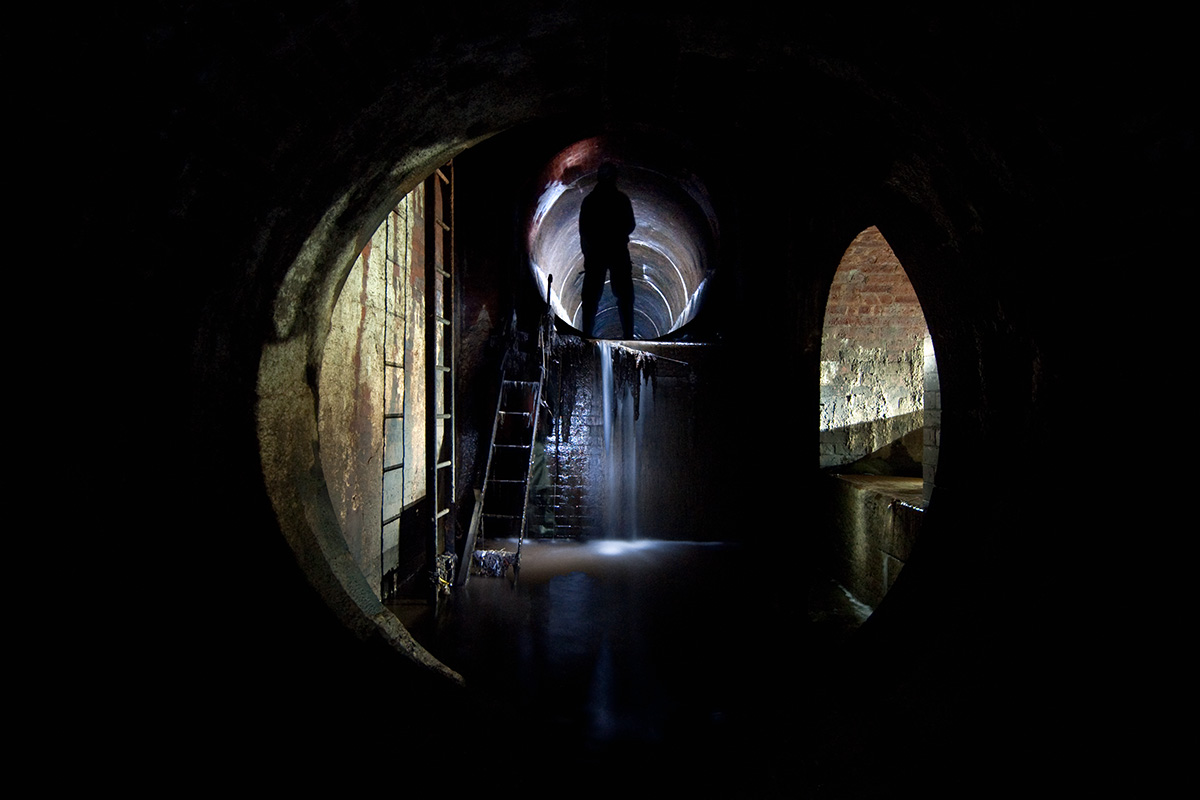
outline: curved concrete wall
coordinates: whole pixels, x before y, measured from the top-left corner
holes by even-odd
[[[713,287],[712,321],[740,356],[747,385],[806,420],[818,400],[804,388],[792,397],[780,377],[781,363],[800,387],[818,386],[821,311],[840,254],[864,225],[876,224],[892,246],[921,298],[937,354],[944,403],[939,471],[924,530],[899,581],[861,632],[828,694],[827,736],[785,731],[779,754],[802,752],[840,780],[936,775],[951,762],[971,774],[1002,774],[1013,765],[996,733],[1020,724],[1028,750],[1043,755],[1066,740],[1063,691],[1089,668],[1048,608],[1071,608],[1080,595],[1078,531],[1095,543],[1112,524],[1062,502],[1070,488],[1049,461],[1026,457],[1081,424],[1078,333],[1096,327],[1081,316],[1073,244],[1063,231],[1104,230],[1105,246],[1092,263],[1097,272],[1145,264],[1194,206],[1174,192],[1178,164],[1191,165],[1176,114],[1178,64],[1129,60],[1124,48],[1059,60],[1057,48],[1099,42],[1050,17],[931,18],[823,10],[785,20],[748,12],[636,13],[661,45],[628,90],[607,54],[628,21],[554,5],[422,9],[345,2],[270,15],[239,4],[199,4],[92,28],[81,51],[93,59],[77,78],[95,89],[79,113],[117,125],[105,186],[129,186],[130,155],[148,177],[110,224],[145,257],[119,317],[140,369],[128,370],[128,417],[153,522],[177,518],[182,490],[188,514],[169,554],[149,523],[132,534],[159,572],[178,564],[203,595],[194,605],[155,606],[137,630],[174,633],[187,618],[186,644],[156,686],[170,703],[239,712],[255,707],[262,728],[281,736],[328,738],[330,719],[417,728],[426,744],[450,733],[439,720],[458,695],[405,665],[427,660],[379,609],[340,536],[318,450],[316,393],[334,299],[364,241],[400,196],[449,156],[517,124],[571,118],[585,128],[653,121],[684,133],[710,160],[705,178],[722,222],[722,277]],[[755,528],[765,545],[795,526],[811,482],[802,457],[776,475],[730,477],[765,502]],[[180,431],[178,408],[162,403],[163,378],[146,364],[185,366],[187,474],[164,474],[163,431]],[[813,453],[815,430],[771,422],[772,446],[782,453]],[[1087,107],[1107,109],[1132,125],[1093,125]],[[1082,63],[1107,71],[1102,81],[1081,78]],[[1020,502],[1010,502],[1014,474],[1022,475]],[[867,684],[886,662],[890,680]],[[1012,558],[994,558],[1000,540]]]
[[[634,270],[634,333],[638,339],[657,339],[668,336],[691,321],[700,308],[708,279],[716,266],[717,218],[707,202],[707,190],[694,175],[676,163],[679,153],[664,154],[653,133],[644,134],[651,146],[629,147],[601,136],[575,143],[556,155],[545,169],[537,202],[528,222],[529,260],[540,287],[553,286],[552,304],[558,317],[578,329],[582,326],[581,298],[583,261],[578,235],[578,214],[583,199],[594,185],[601,161],[619,165],[618,188],[630,197],[637,225],[630,239],[629,251]],[[620,338],[620,325],[612,292],[606,289],[597,314],[597,332],[601,337]]]

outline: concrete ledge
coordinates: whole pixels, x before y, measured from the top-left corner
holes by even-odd
[[[889,590],[907,561],[924,519],[923,481],[919,478],[859,475],[834,475],[830,477],[829,544],[828,555],[834,578],[860,601],[874,608]]]

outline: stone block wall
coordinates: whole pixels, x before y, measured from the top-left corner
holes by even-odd
[[[821,352],[820,461],[822,468],[847,464],[865,456],[924,425],[925,352],[926,326],[917,296],[900,263],[878,229],[871,226],[850,244],[834,277],[826,309]]]
[[[858,600],[872,608],[876,607],[893,584],[908,560],[923,521],[924,513],[920,499],[921,490],[917,479],[910,479],[847,475],[831,477],[829,501],[831,533],[827,564],[834,578]]]

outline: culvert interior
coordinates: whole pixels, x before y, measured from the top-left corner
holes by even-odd
[[[154,642],[160,672],[131,670],[171,720],[238,719],[228,737],[260,756],[269,738],[293,753],[328,748],[304,770],[376,772],[379,741],[404,739],[406,753],[463,755],[461,693],[414,665],[347,549],[328,494],[343,476],[320,468],[318,389],[332,306],[368,236],[398,199],[438,166],[462,158],[458,259],[463,286],[508,281],[482,294],[505,300],[531,275],[523,217],[529,198],[496,198],[576,141],[646,123],[678,133],[721,170],[703,172],[721,223],[719,264],[704,285],[702,311],[689,324],[711,324],[728,350],[728,442],[708,492],[750,512],[725,519],[768,567],[731,584],[739,594],[796,581],[781,553],[816,534],[796,515],[818,496],[807,459],[785,459],[781,471],[749,468],[766,448],[787,454],[814,452],[822,311],[839,257],[856,234],[875,224],[905,267],[925,312],[944,392],[941,462],[927,526],[903,577],[855,637],[817,715],[797,700],[789,658],[763,663],[764,713],[786,723],[741,749],[743,774],[768,796],[798,784],[830,796],[916,794],[966,775],[1041,781],[1049,768],[1070,784],[1091,769],[1067,750],[1082,744],[1092,698],[1072,691],[1112,660],[1055,612],[1096,596],[1091,558],[1144,546],[1114,532],[1112,505],[1063,502],[1087,495],[1046,451],[1068,436],[1076,463],[1112,463],[1100,422],[1087,416],[1097,386],[1080,357],[1110,352],[1093,314],[1128,306],[1127,284],[1093,279],[1175,262],[1178,233],[1193,216],[1194,127],[1187,115],[1188,47],[1171,47],[1164,26],[989,9],[928,15],[895,5],[878,11],[733,7],[670,12],[637,3],[630,18],[554,3],[425,7],[345,1],[272,12],[231,3],[192,4],[111,18],[78,42],[89,61],[73,77],[94,89],[89,118],[114,120],[109,188],[136,187],[123,202],[104,203],[125,248],[137,242],[138,279],[122,286],[128,350],[139,354],[122,395],[129,429],[143,434],[121,493],[152,506],[138,520],[139,579],[183,570],[184,596],[162,603],[137,579],[133,642]],[[488,335],[510,320],[507,303],[465,298],[459,310],[462,419],[493,403]],[[532,140],[488,164],[478,145],[527,125]],[[537,148],[542,125],[568,118],[577,130]],[[671,774],[704,777],[704,763],[680,749]],[[145,366],[179,365],[187,391],[165,393],[161,370]],[[182,736],[159,736],[166,756],[212,743]],[[633,760],[611,759],[605,776],[637,786]],[[1103,231],[1083,271],[1075,231]],[[163,439],[183,433],[188,450],[181,469]],[[180,535],[163,536],[163,520],[180,520]],[[1081,303],[1082,291],[1113,294]],[[1015,729],[1025,757],[1012,758]],[[181,431],[178,398],[190,411]]]

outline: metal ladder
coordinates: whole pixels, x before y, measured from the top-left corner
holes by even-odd
[[[425,181],[425,263],[426,431],[426,489],[432,504],[426,543],[427,560],[429,564],[431,600],[436,606],[439,596],[450,587],[454,576],[453,528],[456,496],[455,479],[456,466],[455,373],[454,354],[456,348],[454,266],[454,229],[453,160],[431,174]]]
[[[528,362],[514,363],[515,350],[511,349],[505,354],[501,369],[501,380],[483,486],[476,490],[476,503],[456,584],[464,584],[470,573],[470,564],[478,543],[486,538],[516,538],[518,543],[513,565],[518,571],[528,514],[531,478],[535,463],[535,446],[541,419],[542,393],[548,369],[547,361],[553,329],[548,299],[547,316],[538,333],[536,379],[531,376]]]
[[[540,381],[513,380],[505,379],[502,384],[493,430],[493,441],[489,461],[491,469],[485,484],[485,496],[491,501],[490,506],[484,506],[483,517],[493,523],[503,521],[509,524],[495,526],[502,529],[507,526],[509,538],[523,539],[529,495],[530,477],[534,462],[534,448],[538,428],[542,386]]]
[[[418,595],[434,605],[448,589],[455,558],[453,553],[456,490],[455,373],[456,326],[454,257],[454,166],[452,160],[433,172],[394,209],[388,220],[384,286],[383,385],[383,451],[379,565],[381,574],[380,597],[386,601],[397,601],[401,594]],[[408,487],[420,485],[412,476],[418,471],[424,471],[424,496],[405,497]],[[425,276],[423,298],[415,297],[413,274]],[[411,443],[424,439],[424,458],[417,458],[410,450]],[[422,566],[417,572],[410,551],[423,550]],[[419,393],[413,376],[423,370],[423,390]],[[423,358],[418,358],[414,342],[423,338]],[[422,235],[423,251],[411,246]],[[424,318],[419,320],[415,309],[424,308]],[[424,572],[428,580],[415,580]]]

